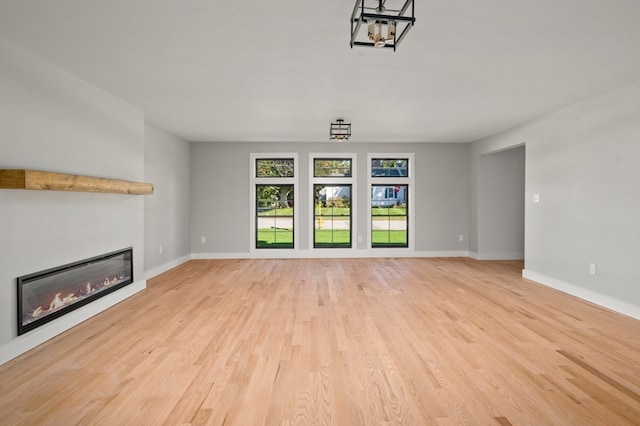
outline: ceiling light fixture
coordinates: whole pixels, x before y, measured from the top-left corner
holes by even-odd
[[[344,119],[337,119],[336,122],[332,122],[330,126],[330,140],[343,141],[348,141],[351,135],[351,123],[344,123]]]
[[[354,46],[368,46],[393,48],[394,52],[409,30],[415,23],[415,11],[414,0],[356,0],[353,12],[351,16],[351,34],[350,45],[352,49]],[[384,6],[389,2],[400,2],[404,1],[404,4],[398,9],[390,9]],[[358,40],[358,35],[364,23],[367,28],[367,38],[362,37]],[[405,16],[410,7],[411,11],[411,16]],[[401,30],[400,35],[396,37],[397,30]],[[370,5],[378,3],[376,7]],[[365,5],[366,2],[369,6]]]

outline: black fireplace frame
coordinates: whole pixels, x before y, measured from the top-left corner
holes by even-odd
[[[17,325],[18,335],[21,335],[75,310],[109,294],[134,282],[133,265],[133,247],[129,247],[124,249],[100,255],[64,265],[25,275],[17,278]],[[91,290],[89,294],[70,302],[70,303],[40,317],[26,322],[24,316],[29,314],[24,311],[24,303],[25,294],[23,293],[25,286],[40,279],[51,277],[69,271],[94,264],[98,262],[117,257],[122,255],[124,264],[128,264],[128,277],[123,276],[123,280],[116,280],[112,284],[102,285],[100,289],[96,290]],[[77,283],[81,286],[81,282]]]

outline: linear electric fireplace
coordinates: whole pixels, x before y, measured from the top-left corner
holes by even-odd
[[[101,255],[80,261],[31,274],[23,276],[17,278],[18,310],[18,335],[25,333],[125,286],[133,282],[133,253],[131,247],[126,249]]]

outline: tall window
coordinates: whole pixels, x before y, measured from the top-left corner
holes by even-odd
[[[372,247],[408,247],[408,216],[407,212],[408,202],[408,185],[376,185],[371,185],[371,237]]]
[[[262,185],[258,184],[256,187],[256,248],[294,248],[293,233],[294,229],[293,225],[294,215],[294,185]]]
[[[253,214],[252,239],[252,246],[256,249],[266,249],[270,248],[279,249],[293,249],[295,245],[295,237],[296,219],[295,215],[296,183],[297,179],[296,166],[297,159],[295,154],[276,156],[265,154],[252,154],[252,188],[251,195],[254,207]]]
[[[311,162],[310,166],[313,171],[312,184],[313,233],[312,238],[314,248],[351,248],[353,235],[353,196],[355,192],[354,171],[354,162],[355,154],[334,156],[324,154],[316,156],[311,154]]]
[[[331,185],[315,184],[314,189],[315,206],[314,209],[314,238],[313,242],[315,248],[326,247],[334,247],[351,248],[351,185],[343,185],[335,186]]]
[[[409,247],[410,237],[410,194],[412,180],[410,167],[413,154],[388,154],[374,155],[369,154],[370,218],[370,242],[372,248]]]

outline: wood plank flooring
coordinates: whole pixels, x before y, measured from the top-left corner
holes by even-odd
[[[420,259],[193,260],[148,282],[148,289],[0,367],[0,425],[300,425],[640,425],[640,321],[620,315],[521,278],[522,262],[424,258]]]

